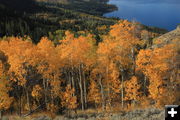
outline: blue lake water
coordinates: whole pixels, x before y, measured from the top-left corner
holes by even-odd
[[[176,27],[180,22],[180,0],[110,0],[109,3],[109,4],[113,4],[117,6],[118,8],[118,10],[110,13],[105,14],[104,16],[109,17],[117,17],[130,20],[135,20],[142,23],[143,24],[151,26],[154,26],[167,29],[168,30],[172,30],[176,28]]]

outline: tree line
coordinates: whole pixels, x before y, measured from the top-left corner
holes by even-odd
[[[133,108],[137,106],[147,107],[150,105],[154,105],[157,107],[161,107],[166,104],[179,104],[180,97],[178,93],[179,91],[179,78],[178,74],[179,70],[179,63],[178,59],[179,53],[179,49],[178,45],[179,39],[175,39],[169,44],[164,45],[160,47],[148,47],[147,49],[143,49],[145,44],[149,43],[151,34],[146,31],[138,29],[138,24],[124,20],[112,25],[108,34],[102,37],[102,42],[97,43],[95,36],[91,34],[76,36],[70,31],[65,31],[65,37],[56,44],[44,36],[38,44],[34,44],[29,37],[24,38],[12,37],[3,38],[0,42],[0,111],[15,112],[21,115],[33,111],[40,106],[43,110],[55,113],[61,113],[65,110],[69,111],[84,110],[89,108],[100,109],[103,111],[123,110]]]

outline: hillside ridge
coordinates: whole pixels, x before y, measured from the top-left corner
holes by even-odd
[[[171,42],[175,39],[179,39],[180,37],[180,25],[178,25],[176,29],[162,35],[154,39],[154,43],[156,43],[151,47],[153,48],[160,47],[166,44],[172,43]]]

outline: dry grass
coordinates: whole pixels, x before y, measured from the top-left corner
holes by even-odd
[[[16,115],[2,117],[4,118],[1,120],[160,120],[164,119],[165,115],[165,113],[163,110],[155,108],[147,108],[145,109],[138,109],[130,111],[118,112],[107,112],[105,113],[101,112],[97,112],[97,110],[91,109],[85,110],[84,112],[82,111],[76,111],[78,112],[76,114],[72,112],[72,114],[75,114],[70,116],[72,117],[64,116],[55,116],[55,114],[52,114],[47,112],[43,112],[26,117],[20,117]]]

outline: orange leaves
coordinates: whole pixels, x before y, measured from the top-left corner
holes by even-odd
[[[109,34],[110,35],[105,36],[103,42],[99,44],[97,52],[100,57],[98,58],[102,60],[102,61],[106,61],[110,59],[116,63],[120,63],[122,67],[130,67],[127,65],[131,64],[132,61],[130,57],[132,48],[135,48],[138,43],[139,45],[139,39],[133,33],[134,28],[135,30],[135,25],[134,25],[126,20],[125,21],[121,21],[118,23],[112,26],[110,31]]]
[[[57,77],[56,79],[52,79],[50,82],[50,84],[52,88],[51,89],[52,94],[53,92],[53,97],[59,97],[62,93],[62,91],[60,90],[62,90],[60,86],[62,81],[63,80],[59,80]]]
[[[89,102],[93,102],[97,104],[101,103],[101,99],[102,101],[101,97],[100,90],[96,82],[92,80],[91,81],[89,88],[88,99]]]
[[[19,80],[18,83],[18,84],[23,86],[26,82],[26,78],[24,77],[27,73],[26,69],[25,68],[30,64],[28,64],[30,60],[29,56],[30,55],[26,54],[31,52],[27,52],[33,48],[33,44],[31,42],[25,41],[24,42],[21,38],[17,38],[9,37],[11,38],[7,38],[6,41],[2,41],[0,44],[1,47],[0,48],[8,57],[8,62],[10,65],[10,66],[9,72],[14,74],[13,75],[12,77],[14,81]]]
[[[11,97],[9,97],[8,93],[5,93],[1,92],[1,89],[0,92],[0,110],[7,110],[10,106],[13,101],[13,98]]]
[[[2,76],[4,71],[2,61],[0,61],[0,76]]]
[[[0,62],[0,110],[4,110],[8,109],[13,101],[13,98],[9,96],[8,91],[9,93],[10,88],[10,86],[9,88],[10,84],[6,78],[6,77],[3,73],[3,69],[1,61]]]
[[[97,58],[98,56],[97,62],[98,64],[96,69],[98,69],[98,73],[101,73],[102,78],[102,82],[104,86],[105,93],[108,93],[107,98],[109,102],[114,100],[114,98],[118,98],[118,94],[121,92],[122,95],[123,93],[123,89],[125,88],[119,87],[124,83],[120,83],[120,75],[122,76],[121,78],[124,79],[124,75],[123,70],[132,68],[134,61],[135,52],[134,51],[138,43],[139,45],[139,40],[136,36],[134,31],[135,31],[136,26],[130,22],[129,23],[126,19],[125,21],[121,21],[118,23],[112,26],[110,31],[108,35],[104,36],[103,42],[99,43],[97,51]]]
[[[109,81],[108,85],[109,84],[112,91],[112,96],[110,97],[114,98],[112,97],[116,97],[114,96],[113,95],[117,95],[115,94],[120,93],[120,83],[119,76],[119,72],[115,64],[111,63],[110,62],[109,69],[109,76],[108,83]]]
[[[47,106],[47,110],[48,110],[53,113],[56,113],[58,110],[58,106],[54,105],[56,104],[48,103]]]
[[[165,98],[163,97],[168,92],[165,92],[167,88],[162,86],[169,84],[168,81],[167,81],[169,78],[171,62],[173,58],[174,55],[176,54],[173,46],[175,45],[171,44],[167,44],[169,45],[164,45],[164,46],[160,48],[156,48],[152,50],[141,50],[138,55],[136,63],[138,67],[149,79],[150,83],[149,87],[150,97],[157,101],[157,104]],[[167,80],[165,80],[166,78]],[[169,90],[170,92],[170,89]]]
[[[70,87],[72,86],[68,84],[66,87],[66,89],[62,96],[62,104],[61,102],[62,106],[64,106],[69,109],[75,109],[76,108],[78,104],[77,103],[77,98],[78,97],[74,96],[73,95],[75,91],[75,89]]]
[[[42,89],[39,85],[35,85],[33,88],[31,95],[32,93],[32,97],[33,97],[38,99],[42,97]]]
[[[44,37],[43,37],[40,42],[39,44],[38,42],[37,48],[37,52],[38,56],[37,57],[39,58],[39,62],[43,64],[40,65],[46,64],[47,63],[50,67],[51,68],[52,66],[52,69],[56,69],[56,66],[60,66],[60,63],[58,57],[58,51],[56,50],[54,45],[53,42]]]
[[[1,60],[3,58],[0,58],[0,111],[3,110],[4,110],[8,109],[13,101],[13,97],[10,97],[8,93],[9,91],[10,89],[11,91],[10,82],[8,80],[5,72],[8,72],[6,71],[5,70],[5,66]]]
[[[109,34],[117,40],[122,46],[127,48],[130,47],[130,48],[134,45],[138,44],[139,43],[139,39],[136,36],[134,32],[136,27],[135,25],[130,22],[126,20],[122,21],[118,21],[120,22],[116,24],[112,26],[111,25],[111,29],[109,33]]]
[[[150,62],[152,54],[151,55],[152,51],[153,50],[148,49],[150,50],[140,50],[140,51],[137,58],[136,63],[138,67],[138,69],[144,70],[142,71],[146,73],[146,68],[150,67],[151,63]]]
[[[172,57],[173,49],[172,45],[167,45],[162,48],[156,48],[153,50],[141,50],[138,55],[138,59],[137,59],[136,63],[139,69],[140,68],[147,76],[152,76],[150,75],[154,73],[153,72],[159,73],[163,73],[168,70],[169,67],[168,62],[169,62],[171,57]]]
[[[125,100],[139,100],[140,96],[141,96],[141,92],[139,92],[140,88],[140,86],[136,77],[134,75],[131,79],[125,82],[125,89],[126,95],[125,96]]]
[[[86,37],[82,36],[81,36],[77,38],[73,37],[75,36],[69,32],[66,32],[66,37],[65,39],[61,41],[61,45],[59,45],[57,49],[60,51],[60,55],[62,60],[64,60],[64,62],[68,62],[64,64],[71,64],[77,66],[81,63],[87,64],[91,61],[88,60],[91,59],[91,58],[93,54],[92,54],[94,47],[95,41],[92,36],[93,35],[84,36]]]
[[[139,38],[138,38],[136,25],[126,20],[118,23],[112,26],[110,32],[104,36],[103,41],[97,45],[93,35],[89,34],[86,36],[75,37],[75,35],[68,31],[66,31],[66,37],[56,45],[45,37],[44,36],[37,45],[31,43],[20,38],[8,38],[3,41],[0,41],[0,51],[5,54],[7,60],[0,61],[0,78],[4,72],[8,75],[8,79],[12,80],[13,85],[12,89],[17,93],[15,99],[22,100],[19,104],[27,104],[29,109],[31,104],[40,104],[41,100],[46,106],[47,110],[50,110],[55,113],[60,107],[64,107],[68,109],[76,109],[78,105],[78,101],[81,105],[82,109],[87,108],[89,102],[101,105],[103,109],[112,105],[116,102],[121,102],[122,107],[127,103],[123,101],[135,101],[140,99],[142,86],[137,82],[139,81],[144,82],[144,95],[148,95],[158,103],[165,103],[164,99],[167,95],[164,96],[165,93],[171,94],[168,91],[170,87],[173,92],[175,86],[168,84],[173,82],[166,82],[170,79],[178,79],[176,75],[178,71],[176,66],[178,63],[177,52],[179,49],[176,44],[176,47],[172,44],[165,45],[160,48],[141,50],[136,58],[136,50],[137,46],[140,42]],[[12,98],[7,94],[11,89],[6,86],[10,83],[4,79],[0,79],[0,109],[6,109],[10,106]],[[140,75],[135,73],[135,70],[139,70],[143,72],[144,75],[137,76],[140,78],[145,75],[145,79],[138,80],[134,75]],[[145,39],[150,36],[148,31],[143,31],[141,36]],[[170,104],[175,98],[167,100]],[[25,89],[25,92],[18,92]],[[105,27],[100,28],[104,31]],[[135,69],[137,64],[138,69]],[[21,96],[26,96],[22,99]],[[60,106],[59,107],[61,101],[62,106]]]
[[[40,56],[39,57],[42,61],[44,57],[45,60],[49,61],[54,60],[53,58],[55,58],[55,54],[54,56],[55,52],[55,48],[53,42],[44,37],[43,37],[39,43],[38,42],[37,49],[38,51]],[[42,58],[40,58],[41,56]]]

